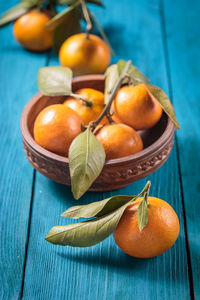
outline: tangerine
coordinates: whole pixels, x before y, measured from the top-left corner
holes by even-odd
[[[142,258],[148,258],[156,256],[161,254],[171,248],[177,239],[179,234],[180,228],[179,220],[177,215],[171,206],[166,202],[160,199],[153,197],[148,197],[148,222],[145,228],[140,232],[137,221],[137,210],[142,199],[143,198],[139,198],[134,202],[128,205],[123,214],[120,220],[114,233],[114,237],[115,241],[119,247],[126,253],[131,256]]]
[[[34,136],[35,141],[41,146],[46,149],[60,155],[67,156],[70,145],[73,140],[77,135],[81,133],[81,119],[79,115],[75,111],[68,107],[61,104],[55,104],[47,107],[42,110],[38,115],[35,121],[33,130]]]
[[[91,122],[96,120],[99,116],[103,110],[105,106],[104,101],[104,94],[101,92],[97,90],[89,88],[84,88],[77,91],[75,93],[90,101],[88,104],[85,101],[77,99],[73,97],[69,97],[65,100],[63,104],[69,107],[77,112],[80,116],[84,125],[88,125]],[[103,123],[107,124],[108,122],[106,118],[103,118]]]
[[[147,129],[152,127],[160,120],[162,113],[162,108],[158,101],[151,95],[146,86],[146,85],[141,83],[135,86],[129,85],[131,86],[125,86],[119,89],[113,102],[113,112],[114,110],[113,120],[118,123],[119,122],[126,124],[132,127],[136,130],[140,130]]]
[[[18,18],[14,24],[13,31],[14,35],[16,39],[21,45],[29,50],[34,51],[38,51],[38,52],[47,50],[52,47],[53,39],[53,32],[46,29],[45,25],[49,22],[50,18],[46,13],[35,10],[33,10],[29,12]]]
[[[143,143],[141,138],[139,134],[132,128],[131,127],[124,124],[110,124],[97,129],[96,136],[103,146],[106,154],[106,159],[113,159],[122,157],[134,154],[142,150],[143,148]]]
[[[85,33],[80,33],[72,36],[67,39],[62,45],[59,52],[59,58],[61,65],[68,67],[72,70],[74,75],[81,75],[86,74],[101,73],[105,71],[110,62],[111,57],[109,48],[104,41],[97,36],[91,34],[87,37]]]

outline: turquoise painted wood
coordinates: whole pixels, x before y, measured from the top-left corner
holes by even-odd
[[[190,295],[183,221],[176,148],[175,148],[171,157],[164,167],[150,177],[152,181],[152,195],[158,196],[169,201],[178,213],[181,221],[181,233],[178,241],[172,249],[162,256],[145,261],[128,257],[117,248],[112,237],[102,243],[91,248],[84,249],[54,246],[44,241],[44,237],[53,225],[70,223],[71,221],[59,217],[60,213],[70,206],[75,204],[69,188],[62,187],[37,174],[35,188],[27,259],[23,295],[24,299],[81,299],[85,300],[102,299],[189,299]],[[153,82],[168,90],[168,85],[160,16],[158,2],[154,1],[150,6],[148,1],[127,1],[127,6],[119,2],[115,3],[112,13],[112,20],[98,9],[97,13],[108,33],[114,46],[118,52],[115,61],[121,57],[125,59],[131,58],[135,64],[139,66],[151,77]],[[98,200],[114,194],[134,194],[140,191],[144,185],[146,179],[118,191],[107,193],[87,193],[79,203],[84,203]],[[59,63],[53,57],[49,64],[54,65]],[[154,49],[147,50],[154,39]],[[107,10],[112,9],[112,0],[107,6]],[[126,18],[118,18],[122,10]]]
[[[28,164],[24,156],[21,139],[19,124],[21,112],[25,104],[37,90],[35,73],[36,75],[38,68],[44,65],[46,61],[46,57],[26,52],[17,44],[12,36],[12,25],[0,30],[0,97],[1,101],[0,108],[0,201],[0,299],[18,299],[21,294],[21,289],[23,277],[23,270],[24,266],[28,227],[32,188],[33,170]],[[16,3],[16,1],[0,1],[0,11],[4,11]]]
[[[200,141],[199,127],[200,121],[200,93],[199,88],[200,66],[200,41],[199,37],[200,33],[199,18],[200,8],[199,1],[192,1],[192,8],[189,0],[185,0],[179,5],[181,1],[164,1],[163,6],[163,11],[166,35],[169,69],[169,75],[171,82],[171,92],[173,96],[177,116],[180,120],[182,130],[177,134],[178,138],[178,144],[180,160],[181,178],[182,179],[184,203],[185,206],[188,238],[191,260],[195,299],[200,299],[200,243],[199,237],[200,231],[200,218],[199,220],[200,205],[199,201],[200,183],[199,169],[200,163],[200,151],[199,153]],[[170,8],[173,5],[174,14],[170,14]]]
[[[117,194],[135,194],[141,190],[148,178],[152,181],[151,195],[165,199],[174,207],[180,219],[181,229],[179,238],[175,245],[163,255],[152,259],[144,260],[131,258],[122,252],[115,244],[112,236],[100,244],[90,248],[76,248],[53,246],[43,239],[53,225],[73,222],[58,216],[68,207],[75,204],[70,189],[55,183],[37,173],[35,178],[33,170],[26,160],[23,152],[19,126],[20,115],[24,105],[37,91],[36,79],[38,69],[46,64],[57,65],[58,59],[51,54],[33,54],[22,49],[12,38],[12,26],[0,30],[0,79],[1,110],[0,151],[1,155],[0,194],[0,299],[53,299],[91,300],[140,299],[144,300],[159,299],[195,299],[200,299],[199,280],[199,243],[198,239],[199,223],[197,216],[199,205],[198,201],[199,183],[198,169],[199,157],[198,149],[199,143],[198,123],[199,117],[198,91],[199,63],[199,6],[197,0],[191,5],[188,0],[177,1],[153,0],[115,1],[106,1],[107,10],[91,7],[103,26],[117,54],[113,59],[113,63],[120,58],[130,59],[150,77],[153,83],[161,87],[172,96],[177,115],[182,127],[181,131],[177,133],[177,142],[169,159],[163,167],[149,177],[118,191],[103,193],[86,193],[78,203],[87,203]],[[18,1],[10,0],[5,3],[0,2],[0,11],[4,11]],[[190,105],[196,105],[196,109],[192,109]],[[192,171],[188,172],[189,164]]]

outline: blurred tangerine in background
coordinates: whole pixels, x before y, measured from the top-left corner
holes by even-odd
[[[25,48],[32,51],[37,51],[39,52],[47,50],[51,48],[52,47],[53,39],[53,31],[47,30],[44,26],[50,21],[50,17],[44,12],[39,11],[35,10],[32,10],[24,15],[17,19],[14,24],[13,31],[15,37],[18,42]]]
[[[81,33],[72,36],[67,39],[63,44],[60,49],[59,54],[59,58],[61,65],[68,67],[71,69],[74,75],[92,74],[103,73],[108,66],[111,60],[111,56],[109,48],[105,42],[97,36],[92,34],[86,35],[85,33]]]

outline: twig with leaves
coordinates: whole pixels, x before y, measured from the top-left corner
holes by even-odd
[[[119,195],[86,205],[75,206],[70,208],[64,212],[61,216],[68,218],[76,219],[81,218],[94,218],[94,219],[68,225],[62,226],[56,226],[51,229],[45,239],[50,243],[65,246],[67,245],[77,247],[87,247],[92,246],[102,241],[112,234],[116,228],[125,210],[129,204],[134,202],[140,197],[144,197],[139,206],[137,212],[137,220],[140,232],[144,229],[148,222],[148,197],[151,183],[148,181],[143,190],[138,195],[134,196],[125,196]]]

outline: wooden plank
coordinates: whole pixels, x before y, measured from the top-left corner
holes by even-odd
[[[181,226],[180,238],[171,250],[156,258],[145,260],[131,258],[118,249],[113,240],[112,236],[100,244],[89,248],[75,248],[55,246],[47,243],[44,238],[50,228],[57,224],[64,224],[73,222],[58,216],[68,207],[77,204],[73,199],[69,188],[56,184],[37,173],[28,252],[23,295],[25,299],[65,299],[78,300],[121,299],[125,300],[134,299],[189,299],[190,295],[185,244],[185,238],[177,159],[176,148],[173,152],[166,164],[159,170],[148,178],[152,181],[151,195],[157,196],[168,201],[175,209],[179,215]],[[152,81],[167,90],[167,80],[158,2],[145,0],[129,1],[117,1],[111,0],[106,3],[107,7],[106,12],[95,9],[96,14],[106,30],[116,51],[118,56],[114,58],[114,62],[120,58],[127,59],[131,58],[136,65],[142,68],[145,73],[151,77]],[[77,203],[84,204],[116,194],[134,194],[140,191],[146,182],[147,178],[118,191],[103,193],[88,193]],[[58,60],[52,59],[51,64],[58,64]]]
[[[199,17],[200,13],[200,4],[197,0],[192,2],[192,6],[189,0],[182,1],[164,1],[164,23],[167,39],[167,49],[170,69],[169,74],[171,82],[171,87],[177,116],[181,123],[181,130],[177,133],[178,139],[178,144],[180,160],[180,166],[182,177],[183,190],[187,229],[189,244],[192,268],[191,280],[194,279],[194,291],[195,299],[200,299],[200,287],[199,283],[200,273],[200,261],[199,250],[200,246],[199,233],[200,224],[199,215],[199,201],[200,183],[199,170],[200,154],[199,150],[200,144],[199,126],[200,102],[199,84],[200,70],[200,38],[200,21]],[[173,14],[170,13],[170,9],[173,5]]]
[[[0,30],[0,91],[0,97],[1,101],[0,110],[0,168],[1,172],[0,177],[0,270],[0,299],[17,299],[20,297],[23,274],[24,259],[26,247],[28,224],[32,190],[33,170],[28,163],[23,152],[19,123],[22,110],[25,104],[37,91],[36,80],[36,76],[38,68],[46,63],[46,55],[37,55],[26,51],[21,48],[14,39],[12,33],[12,25]],[[3,12],[18,2],[10,0],[8,1],[0,1],[0,11]]]

